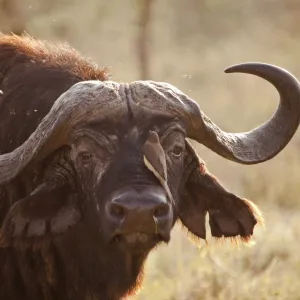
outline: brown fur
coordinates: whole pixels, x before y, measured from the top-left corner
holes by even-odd
[[[41,40],[38,40],[28,35],[25,35],[21,37],[16,35],[5,35],[0,33],[0,49],[6,49],[6,58],[15,61],[22,57],[33,62],[45,64],[48,67],[64,69],[66,71],[83,80],[108,80],[108,68],[100,68],[95,64],[83,57],[74,49],[67,44],[56,44]]]
[[[74,84],[86,80],[98,80],[103,81],[109,79],[108,68],[102,68],[83,57],[74,49],[67,44],[53,43],[46,41],[41,41],[29,36],[21,36],[0,34],[0,90],[4,91],[0,99],[0,153],[5,153],[10,152],[23,143],[37,127],[43,117],[48,113],[56,99]],[[9,132],[6,128],[10,128]]]

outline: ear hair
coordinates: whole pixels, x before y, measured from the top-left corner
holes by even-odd
[[[186,226],[191,233],[201,238],[206,239],[205,219],[206,214],[209,213],[209,222],[212,236],[218,238],[228,238],[235,241],[239,239],[244,242],[249,242],[253,234],[253,229],[256,224],[263,224],[263,217],[260,211],[255,204],[248,200],[239,197],[231,193],[224,188],[216,177],[209,173],[204,163],[198,156],[195,151],[187,141],[186,150],[187,151],[185,171],[186,180],[184,190],[183,197],[180,201],[179,208],[179,217],[184,226]]]

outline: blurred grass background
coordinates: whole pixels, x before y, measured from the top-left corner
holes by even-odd
[[[300,0],[136,0],[0,0],[0,31],[21,33],[25,31],[39,38],[67,42],[84,54],[104,66],[110,66],[114,81],[131,81],[143,78],[168,82],[175,85],[198,102],[203,111],[224,130],[236,132],[251,129],[270,117],[278,104],[277,91],[268,83],[251,75],[241,74],[224,75],[223,70],[230,65],[250,61],[258,61],[278,65],[287,69],[300,79]],[[217,299],[235,300],[270,299],[295,300],[300,299],[300,220],[299,184],[300,180],[300,160],[298,156],[300,145],[300,133],[298,132],[286,149],[275,158],[261,165],[243,166],[223,159],[202,146],[194,143],[197,150],[211,171],[221,179],[230,190],[254,201],[262,209],[266,219],[266,229],[256,229],[256,245],[251,247],[234,247],[228,243],[217,243],[209,238],[207,246],[204,242],[197,246],[188,240],[184,232],[177,226],[173,231],[172,240],[168,246],[163,246],[152,252],[146,263],[144,287],[134,299],[157,300]],[[140,63],[142,59],[149,65],[143,68]],[[148,28],[142,27],[148,17]]]

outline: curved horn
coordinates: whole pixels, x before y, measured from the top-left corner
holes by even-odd
[[[43,119],[37,128],[23,144],[10,153],[0,155],[0,184],[6,183],[15,177],[32,161],[38,161],[54,150],[67,143],[70,131],[79,123],[90,121],[95,118],[99,121],[110,118],[120,118],[127,108],[126,103],[120,96],[119,91],[119,84],[109,81],[102,82],[98,81],[83,81],[74,85],[57,99],[49,112]]]
[[[287,71],[275,66],[258,63],[248,63],[231,67],[225,72],[240,72],[254,74],[267,80],[276,87],[280,95],[280,104],[276,112],[269,121],[249,132],[241,133],[227,133],[218,128],[206,115],[202,113],[197,103],[188,97],[176,88],[169,84],[149,81],[140,81],[134,82],[129,85],[112,82],[88,81],[77,83],[57,99],[50,111],[43,119],[37,128],[23,144],[12,152],[0,156],[0,185],[16,177],[32,160],[38,161],[54,150],[67,143],[72,128],[79,123],[89,122],[94,118],[98,121],[109,118],[116,120],[121,117],[127,110],[127,104],[130,104],[131,114],[139,114],[144,110],[149,113],[171,117],[177,116],[186,124],[188,137],[198,141],[225,158],[241,163],[250,164],[262,162],[273,157],[286,146],[298,128],[300,116],[300,85],[296,78]]]
[[[299,125],[300,117],[300,84],[296,78],[286,70],[272,65],[260,63],[244,63],[227,68],[224,72],[229,73],[238,72],[252,74],[262,78],[268,81],[276,88],[280,95],[280,103],[274,115],[265,123],[249,132],[237,133],[228,133],[223,131],[208,118],[200,109],[197,103],[184,94],[179,90],[171,85],[166,83],[157,83],[152,81],[132,83],[132,111],[140,114],[143,109],[149,113],[151,109],[154,114],[177,116],[186,124],[187,136],[201,143],[220,155],[230,160],[244,164],[256,164],[270,159],[280,152],[288,143],[295,133]]]
[[[250,164],[259,163],[270,159],[277,155],[289,142],[295,133],[299,125],[300,119],[300,84],[296,78],[286,70],[272,65],[256,63],[246,63],[226,68],[225,73],[233,73],[237,72],[255,75],[264,79],[271,83],[277,90],[280,96],[280,103],[275,113],[268,121],[256,128],[248,132],[236,134],[234,133],[227,133],[221,130],[214,124],[203,114],[203,118],[207,131],[208,138],[202,143],[224,157],[237,162],[245,164]]]

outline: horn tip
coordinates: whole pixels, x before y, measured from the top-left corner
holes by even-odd
[[[247,63],[242,63],[233,65],[228,67],[223,71],[226,73],[232,73],[236,72],[247,73],[251,74],[250,73],[254,72],[256,73],[262,71],[267,68],[268,69],[274,71],[279,71],[283,72],[288,73],[285,69],[279,67],[271,64],[259,62],[245,62]]]
[[[241,67],[246,67],[244,66],[249,65],[244,63],[242,64],[238,64],[227,67],[224,71],[226,73],[230,73],[239,72],[241,71]]]
[[[242,63],[233,65],[228,67],[223,71],[226,73],[243,72],[244,72],[248,70],[248,69],[259,68],[263,66],[267,66],[272,67],[271,65],[265,63],[255,62],[245,62],[247,63]]]

